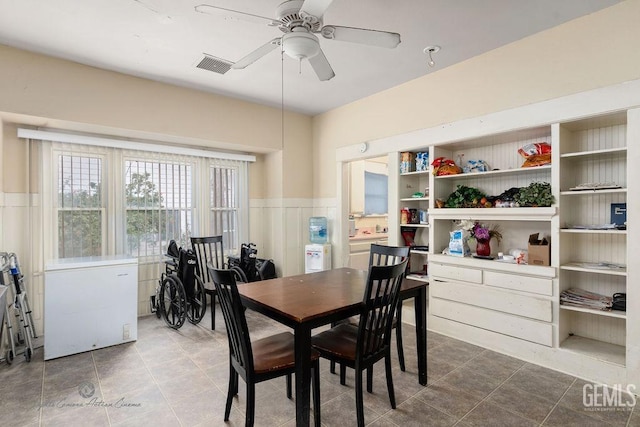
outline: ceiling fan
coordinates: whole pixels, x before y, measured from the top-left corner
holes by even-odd
[[[400,42],[400,34],[383,31],[331,25],[323,25],[323,15],[333,0],[287,0],[276,7],[275,19],[206,4],[202,4],[195,7],[196,12],[209,13],[215,10],[234,15],[240,19],[262,22],[280,29],[285,35],[271,40],[250,53],[231,66],[232,69],[244,69],[279,46],[289,56],[300,61],[307,59],[320,80],[324,81],[329,80],[335,76],[333,69],[320,47],[319,38],[313,33],[318,33],[327,39],[351,42],[387,48],[395,48]]]

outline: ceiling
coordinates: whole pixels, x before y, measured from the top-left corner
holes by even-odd
[[[246,68],[220,74],[196,67],[205,53],[234,63],[273,38],[283,35],[277,28],[238,18],[238,15],[211,10],[208,14],[196,12],[195,6],[204,3],[271,18],[281,0],[0,0],[0,43],[93,66],[278,107],[283,103],[286,109],[312,115],[324,112],[444,68],[530,35],[620,2],[619,0],[334,0],[324,14],[324,24],[373,29],[400,33],[402,42],[394,50],[320,38],[320,45],[337,76],[328,81],[320,81],[307,61],[299,62],[282,54],[278,48]],[[423,49],[429,45],[438,45],[443,48],[433,56],[435,67],[429,67]]]

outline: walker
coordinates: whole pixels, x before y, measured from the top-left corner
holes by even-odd
[[[0,252],[0,257],[2,261],[2,270],[0,276],[0,285],[10,286],[5,281],[5,273],[11,274],[13,281],[13,295],[12,302],[5,307],[5,321],[8,338],[8,349],[6,355],[7,364],[11,364],[16,354],[15,341],[20,344],[24,344],[24,356],[26,361],[30,362],[34,351],[33,340],[37,337],[32,316],[32,312],[29,305],[26,291],[24,288],[24,278],[20,270],[18,258],[15,253]],[[18,322],[18,329],[15,333],[15,338],[13,328],[12,311]]]

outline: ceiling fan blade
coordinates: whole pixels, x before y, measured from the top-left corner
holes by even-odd
[[[315,17],[319,19],[323,16],[327,8],[329,7],[333,0],[305,0],[299,12],[302,17],[307,16],[311,16]]]
[[[250,65],[273,50],[281,44],[281,38],[275,38],[250,53],[235,63],[230,67],[233,69],[243,69]]]
[[[201,4],[194,7],[195,11],[204,14],[216,15],[226,19],[251,22],[253,23],[266,24],[270,26],[276,26],[281,24],[280,21],[270,18],[226,8],[205,4]]]
[[[400,34],[396,33],[375,30],[338,26],[328,25],[323,27],[320,32],[324,38],[356,43],[388,48],[394,48],[401,42]]]
[[[329,80],[335,76],[335,74],[332,68],[322,50],[319,50],[318,54],[308,59],[310,64],[316,73],[318,77],[321,81],[325,81]]]

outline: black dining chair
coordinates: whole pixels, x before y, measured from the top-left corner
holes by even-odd
[[[230,371],[224,421],[228,421],[234,396],[238,394],[238,380],[240,375],[245,382],[247,390],[245,426],[253,426],[255,415],[255,384],[282,376],[286,376],[287,396],[291,400],[292,393],[291,376],[295,371],[294,336],[291,332],[284,332],[251,342],[243,305],[238,291],[234,273],[230,270],[215,269],[209,264],[209,273],[216,287],[221,308],[226,326],[229,345]],[[315,426],[320,427],[320,398],[319,353],[313,349],[311,354],[312,362],[313,408]]]
[[[215,331],[215,305],[216,289],[213,282],[207,267],[210,262],[214,268],[223,269],[225,266],[224,261],[223,236],[198,237],[191,237],[191,244],[197,260],[196,273],[196,278],[202,285],[206,294],[210,296],[211,304],[211,328]]]
[[[372,244],[370,251],[369,265],[389,265],[398,264],[409,257],[410,247],[406,246],[398,247],[388,246],[384,245]],[[402,303],[399,301],[398,306],[392,327],[396,332],[396,340],[398,356],[398,359],[401,371],[405,372],[405,363],[402,336]]]
[[[392,265],[397,264],[408,258],[410,249],[408,246],[397,247],[384,245],[371,244],[369,262],[369,266],[378,265]],[[399,364],[401,371],[405,372],[405,363],[402,336],[402,304],[399,303],[393,322],[392,327],[396,332],[396,340]],[[345,385],[345,379],[346,371],[345,367],[341,367],[340,378],[341,384]],[[335,362],[331,362],[330,371],[335,374]],[[353,323],[357,325],[358,318],[349,320]]]
[[[355,370],[356,407],[358,426],[364,426],[363,393],[362,372],[366,370],[368,384],[367,391],[371,393],[372,373],[370,369],[375,363],[384,358],[388,393],[392,409],[396,407],[392,376],[390,344],[394,314],[397,309],[400,289],[408,260],[404,259],[400,264],[390,265],[370,266],[365,291],[361,305],[359,323],[355,325],[348,322],[339,324],[312,337],[312,344],[322,357],[339,364],[343,367],[347,366]]]

